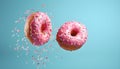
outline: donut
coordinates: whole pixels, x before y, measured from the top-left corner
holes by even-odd
[[[46,43],[47,43],[50,38],[52,30],[51,21],[47,14],[46,14],[42,12],[35,12],[31,14],[27,17],[24,29],[25,35],[32,44],[36,46],[40,46]]]
[[[85,26],[85,25],[82,24],[78,22],[74,21],[70,21],[65,23],[58,29],[58,31],[56,37],[56,39],[61,48],[62,48],[69,51],[77,50],[77,49],[81,48],[86,41],[87,39],[87,30]]]

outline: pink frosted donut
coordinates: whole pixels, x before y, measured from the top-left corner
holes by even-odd
[[[87,31],[86,27],[82,24],[78,22],[72,21],[71,22],[67,22],[61,26],[57,33],[56,39],[58,43],[63,49],[72,51],[73,50],[80,49],[78,48],[82,47],[82,45],[86,42],[87,38]]]
[[[24,30],[25,32],[26,37],[27,37],[32,44],[35,45],[39,46],[45,44],[47,41],[48,43],[48,41],[50,38],[52,30],[51,22],[49,17],[44,13],[40,12],[36,12],[34,13],[33,13],[27,17],[27,18]]]

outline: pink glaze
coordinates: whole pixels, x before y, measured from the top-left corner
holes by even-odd
[[[61,26],[62,27],[58,30],[57,34],[56,39],[61,47],[66,50],[72,50],[70,51],[78,49],[86,42],[87,38],[87,31],[86,27],[82,24],[78,22],[72,21],[71,22],[67,22]]]
[[[29,16],[28,15],[27,22],[25,23],[29,23],[25,25],[25,31],[26,35],[28,38],[32,43],[33,44],[38,46],[39,44],[39,46],[45,44],[47,41],[48,43],[48,41],[50,38],[52,30],[51,22],[49,18],[45,13],[40,12],[36,12],[34,13]]]

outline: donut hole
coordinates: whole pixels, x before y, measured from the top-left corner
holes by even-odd
[[[78,29],[72,29],[71,34],[71,36],[76,36],[78,33],[79,32]]]
[[[44,32],[46,29],[47,28],[47,24],[45,23],[44,22],[41,26],[41,32]]]

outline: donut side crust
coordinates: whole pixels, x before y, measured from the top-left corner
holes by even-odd
[[[29,40],[33,45],[33,41],[31,37],[30,30],[30,24],[33,19],[34,19],[34,14],[36,13],[33,13],[29,16],[28,16],[26,21],[24,30],[25,34],[25,35]]]

